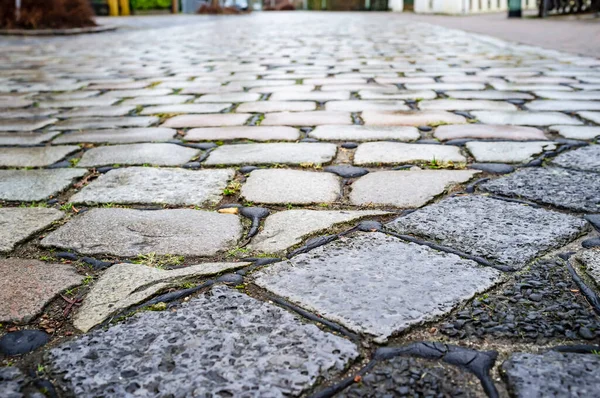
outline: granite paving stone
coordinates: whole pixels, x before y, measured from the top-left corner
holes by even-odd
[[[350,97],[350,91],[313,91],[309,92],[293,91],[287,91],[285,92],[279,92],[273,93],[269,99],[275,101],[316,101],[321,102],[337,100],[348,100]]]
[[[39,144],[48,141],[60,133],[58,132],[48,132],[44,133],[0,133],[0,145],[5,146],[30,146]]]
[[[68,155],[80,150],[79,146],[69,145],[64,146],[44,147],[29,147],[7,148],[9,147],[0,148],[0,166],[7,167],[42,167],[50,165],[59,161]]]
[[[394,112],[390,111],[366,111],[362,113],[361,117],[366,125],[391,126],[401,125],[412,126],[443,124],[457,124],[466,123],[466,118],[446,111],[398,111]]]
[[[579,170],[600,172],[600,145],[591,145],[586,147],[580,148],[567,152],[561,154],[552,160],[553,164],[567,168]]]
[[[249,202],[271,204],[299,204],[330,203],[336,201],[341,195],[341,179],[332,173],[279,169],[271,169],[269,170],[254,170],[241,189],[241,196]]]
[[[300,210],[289,210],[275,213],[269,216],[266,220],[263,229],[253,239],[248,248],[268,253],[276,253],[287,249],[302,242],[304,237],[323,231],[337,224],[352,222],[362,218],[390,214],[382,211],[330,211]]]
[[[585,119],[587,119],[597,124],[600,124],[600,112],[581,111],[583,112],[578,112],[578,115]],[[560,123],[555,123],[558,124],[562,124]],[[566,123],[561,123],[564,124],[568,124]]]
[[[335,144],[325,143],[263,143],[259,144],[222,145],[211,152],[208,158],[204,163],[206,165],[228,165],[259,164],[284,164],[297,165],[307,163],[316,165],[328,163],[335,157],[337,150]]]
[[[586,271],[584,272],[591,277],[597,285],[600,285],[600,250],[584,250],[580,252],[575,255],[574,259],[581,264],[581,268]]]
[[[389,140],[404,141],[414,141],[420,138],[420,134],[416,128],[411,126],[367,126],[357,125],[345,126],[327,125],[325,126],[318,126],[308,134],[310,137],[322,140],[334,140],[365,141]]]
[[[229,93],[207,94],[202,96],[194,101],[195,103],[212,102],[239,103],[244,102],[257,101],[260,99],[261,95],[257,93],[241,92],[231,92]]]
[[[45,118],[43,119],[2,119],[0,126],[0,131],[27,132],[37,130],[45,127],[55,123],[59,120],[51,118]]]
[[[0,368],[0,390],[5,394],[6,398],[23,398],[25,394],[21,394],[23,389],[27,383],[25,376],[17,367],[13,366],[9,366]]]
[[[195,128],[188,131],[185,136],[185,140],[190,141],[209,141],[213,140],[222,141],[244,139],[255,141],[294,141],[300,138],[300,133],[298,129],[286,126],[240,126],[236,127]]]
[[[483,196],[455,196],[425,207],[386,224],[389,229],[402,234],[413,234],[462,251],[469,254],[483,257],[491,261],[517,268],[523,267],[527,262],[551,249],[561,247],[579,235],[585,228],[584,220],[574,216]]]
[[[359,96],[364,100],[406,100],[429,99],[433,99],[437,97],[437,95],[434,91],[430,90],[413,91],[411,90],[359,90]]]
[[[545,151],[556,149],[556,145],[551,142],[538,141],[518,142],[489,142],[473,141],[466,143],[466,147],[473,156],[477,162],[519,163],[525,163],[533,160],[534,156]]]
[[[198,150],[184,147],[179,145],[166,143],[143,143],[139,144],[131,144],[97,147],[90,149],[84,153],[77,167],[94,167],[117,164],[124,165],[138,165],[147,164],[159,166],[174,166],[181,165],[189,161],[200,153]]]
[[[108,97],[111,98],[129,98],[147,96],[163,96],[171,94],[173,91],[172,89],[162,88],[149,88],[147,89],[113,90],[105,92],[100,98]]]
[[[93,117],[68,119],[57,123],[52,126],[50,130],[57,130],[61,131],[72,130],[101,129],[112,129],[122,127],[147,127],[159,121],[159,118],[152,116],[133,116],[131,117],[115,117],[111,118],[105,117]]]
[[[424,110],[446,110],[450,111],[455,110],[463,111],[476,110],[483,110],[506,111],[517,110],[516,106],[507,102],[484,100],[469,100],[447,99],[440,99],[438,100],[428,100],[419,102],[418,105],[419,109]]]
[[[596,173],[549,167],[547,168],[527,168],[495,180],[484,183],[479,187],[489,192],[510,197],[517,197],[541,203],[548,204],[561,208],[575,211],[600,213],[600,182]]]
[[[70,118],[89,117],[113,117],[124,116],[135,110],[135,106],[127,106],[120,105],[116,106],[111,106],[79,108],[74,109],[60,113],[55,117],[62,119]]]
[[[48,263],[36,260],[15,258],[0,259],[0,299],[3,304],[0,310],[0,322],[27,323],[42,312],[43,308],[56,296],[61,292],[65,290],[81,284],[83,280],[83,275],[78,274],[75,267],[71,265],[55,263]],[[0,392],[2,385],[0,383]]]
[[[476,294],[489,288],[500,280],[500,272],[490,268],[485,268],[470,260],[462,259],[455,255],[436,251],[426,246],[408,243],[381,233],[358,233],[346,240],[333,242],[274,265],[255,273],[255,283],[262,287],[328,319],[338,322],[356,332],[365,333],[384,338],[412,326],[431,320],[448,312],[457,305]]]
[[[38,105],[41,108],[74,108],[87,107],[106,106],[110,106],[114,104],[120,100],[118,98],[110,97],[103,97],[97,97],[77,99],[63,100],[58,100],[40,101]]]
[[[103,395],[108,398],[122,397],[134,393],[141,396],[152,395],[159,384],[161,393],[179,398],[201,394],[216,395],[267,397],[298,396],[307,391],[320,379],[338,376],[359,353],[355,345],[344,338],[322,331],[314,325],[304,323],[296,316],[279,307],[255,299],[230,289],[219,286],[167,312],[144,312],[106,330],[99,330],[54,348],[47,356],[53,376],[62,378],[77,396]]]
[[[528,93],[513,91],[515,92],[506,91],[502,91],[487,90],[483,91],[446,91],[445,94],[451,99],[478,100],[505,100],[514,99],[533,100],[534,96]]]
[[[441,83],[436,82],[432,83],[415,84],[411,83],[405,84],[406,89],[411,90],[417,91],[422,90],[433,90],[437,91],[456,90],[485,90],[485,84],[477,83]]]
[[[270,100],[266,101],[246,102],[241,104],[236,108],[236,112],[255,113],[287,112],[285,111],[294,112],[315,111],[317,106],[315,102],[305,101],[278,101]]]
[[[171,168],[135,167],[112,169],[99,177],[69,199],[73,203],[98,204],[106,203],[125,204],[150,203],[155,204],[165,204],[181,206],[198,205],[215,205],[221,200],[223,190],[236,173],[231,169],[203,170],[190,170]]]
[[[479,172],[475,170],[411,170],[409,171],[382,171],[372,172],[360,178],[352,184],[350,196],[350,200],[353,205],[363,206],[370,205],[391,206],[403,208],[421,207],[454,185],[466,182]]]
[[[349,100],[347,101],[330,101],[325,104],[325,109],[329,111],[363,112],[368,110],[391,111],[407,111],[411,109],[402,101],[381,101],[359,100],[361,101],[353,100]]]
[[[140,97],[127,99],[120,104],[125,105],[135,105],[133,106],[142,105],[148,106],[159,105],[169,105],[182,104],[191,100],[194,99],[194,95],[168,95],[166,96]],[[231,104],[223,104],[223,106],[227,105]]]
[[[123,257],[131,257],[143,254],[154,253],[159,255],[210,256],[235,245],[242,233],[239,219],[235,215],[188,209],[148,210],[140,210],[120,208],[94,208],[75,218],[46,236],[41,242],[42,246],[74,250],[82,254],[95,255],[105,254]]]
[[[440,140],[445,141],[456,139],[488,139],[516,141],[547,140],[543,131],[532,127],[516,126],[504,125],[470,124],[468,125],[456,125],[440,126],[435,129],[434,137]]]
[[[34,102],[30,100],[23,98],[0,98],[0,109],[5,108],[24,108],[34,104]]]
[[[311,112],[277,112],[265,114],[265,118],[260,124],[273,126],[277,125],[298,126],[340,125],[352,125],[352,119],[349,112],[329,111],[315,111]]]
[[[157,142],[170,140],[176,135],[176,130],[168,128],[147,127],[145,128],[137,128],[94,130],[76,131],[68,133],[64,133],[59,137],[55,138],[52,142],[54,144],[93,143],[106,143],[119,144],[145,142]]]
[[[550,126],[550,130],[558,132],[562,136],[569,139],[587,140],[591,140],[596,137],[600,136],[600,126],[574,126],[557,125],[553,126]]]
[[[9,252],[13,250],[17,244],[51,225],[54,221],[58,221],[63,217],[63,213],[56,209],[37,207],[29,208],[0,208],[0,246],[0,252]]]
[[[600,92],[596,91],[577,91],[573,92],[557,91],[537,91],[537,90],[533,92],[539,97],[547,99],[560,100],[566,101],[567,100],[579,100],[583,101],[596,100],[600,100]]]
[[[42,169],[36,170],[0,170],[0,200],[15,201],[39,201],[44,200],[61,192],[68,188],[72,183],[74,179],[84,176],[88,171],[84,169],[73,169],[65,168],[61,169],[46,170]]]
[[[487,111],[473,111],[472,114],[481,122],[485,124],[525,125],[532,126],[547,126],[556,124],[573,125],[582,125],[583,123],[575,118],[559,112],[529,112],[521,111],[509,112]]]
[[[245,113],[233,114],[229,113],[227,114],[216,114],[194,115],[181,115],[173,117],[164,122],[161,127],[181,128],[194,127],[209,127],[232,126],[243,126],[252,115]]]
[[[419,144],[413,144],[386,142],[367,142],[359,145],[354,156],[354,165],[388,164],[411,163],[424,163],[435,162],[446,163],[451,162],[462,163],[466,163],[466,159],[461,153],[459,147],[455,146],[450,146]]]
[[[527,103],[526,107],[531,110],[542,111],[556,111],[567,112],[587,110],[600,110],[600,101],[571,100],[535,100]]]
[[[163,105],[145,107],[140,113],[142,115],[175,114],[194,114],[215,113],[220,112],[230,107],[231,105],[227,103],[200,103],[198,104],[185,104]]]
[[[31,119],[42,118],[45,116],[52,116],[59,113],[60,109],[52,109],[30,108],[10,108],[8,109],[4,108],[0,108],[0,119]]]

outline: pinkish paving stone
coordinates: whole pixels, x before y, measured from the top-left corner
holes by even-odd
[[[361,112],[369,110],[394,111],[407,111],[411,109],[402,101],[389,101],[350,100],[346,101],[331,101],[326,103],[325,110],[332,111]]]
[[[507,102],[484,100],[458,100],[441,99],[437,100],[428,100],[419,102],[418,105],[419,109],[424,110],[445,110],[452,111],[456,110],[460,111],[481,110],[488,110],[509,111],[518,109],[516,106]]]
[[[534,96],[528,93],[519,92],[513,91],[502,91],[486,90],[484,91],[446,91],[445,94],[451,99],[460,99],[473,100],[477,99],[486,100],[498,100],[519,99],[530,100],[534,99]]]
[[[143,115],[176,114],[192,114],[215,113],[220,112],[230,107],[230,104],[226,103],[202,103],[200,104],[186,104],[164,105],[145,107],[140,114]]]
[[[241,126],[245,124],[248,119],[253,115],[245,113],[236,114],[230,113],[232,114],[217,114],[195,115],[182,115],[171,118],[164,122],[161,127],[181,128],[194,127],[208,127],[231,126]]]
[[[321,91],[299,92],[287,91],[289,92],[283,92],[273,93],[269,99],[275,101],[315,101],[322,102],[336,100],[348,100],[350,97],[350,91],[329,91],[325,92]]]
[[[204,141],[219,140],[223,141],[241,139],[246,139],[256,141],[294,141],[300,138],[300,133],[298,129],[285,126],[239,126],[237,127],[194,128],[190,130],[186,133],[185,140],[192,141]]]
[[[38,147],[19,147],[15,148],[9,147],[0,148],[0,166],[5,167],[43,167],[48,166],[61,160],[68,155],[79,150],[78,146],[70,145],[72,146]]]
[[[177,132],[169,128],[152,127],[148,128],[111,129],[101,130],[76,131],[71,133],[66,133],[55,139],[52,144],[78,143],[124,143],[153,142],[166,141],[173,138]]]
[[[279,112],[283,112],[287,111],[291,112],[308,111],[314,111],[317,107],[315,102],[305,101],[272,101],[264,101],[248,102],[240,104],[236,109],[236,112],[264,113]]]
[[[414,141],[420,138],[420,134],[415,127],[407,126],[375,126],[353,125],[349,126],[329,125],[317,126],[314,130],[309,133],[310,137],[322,140],[374,141],[381,140]]]
[[[97,107],[79,108],[64,112],[61,113],[55,116],[62,119],[68,118],[89,117],[113,117],[124,116],[136,109],[135,106],[103,106],[101,107]]]
[[[466,118],[449,112],[441,111],[364,111],[361,116],[366,125],[377,125],[384,126],[405,125],[410,126],[433,125],[441,123],[455,124],[466,123]]]
[[[466,124],[468,125],[458,125],[440,126],[435,129],[434,137],[442,141],[446,141],[454,139],[494,139],[519,141],[542,140],[547,140],[543,131],[536,128],[530,127],[503,125]]]
[[[409,99],[413,100],[424,99],[433,99],[437,97],[436,91],[428,90],[415,91],[407,90],[391,90],[387,91],[371,90],[362,90],[358,93],[361,99],[368,100],[405,100]]]
[[[277,125],[300,126],[336,125],[351,125],[353,122],[349,112],[327,111],[315,111],[311,112],[288,112],[270,113],[265,115],[265,118],[260,125],[269,125],[273,126]]]
[[[466,163],[467,159],[460,153],[460,148],[456,146],[446,145],[408,144],[404,143],[386,142],[370,142],[359,145],[355,153],[354,160],[354,165],[400,164],[407,163],[428,163],[433,161],[437,161],[443,163],[451,162],[460,163]]]
[[[181,104],[188,101],[193,99],[195,97],[191,95],[169,95],[165,96],[147,97],[142,97],[127,99],[120,104],[125,105],[170,105]]]
[[[244,102],[257,101],[260,99],[261,95],[257,93],[239,92],[230,92],[232,93],[209,94],[203,95],[198,99],[194,101],[195,103],[208,102],[216,102],[237,103]]]
[[[111,82],[91,84],[87,87],[92,90],[122,90],[141,89],[147,87],[152,83],[145,81],[131,81],[129,82],[119,82],[109,83]]]
[[[57,119],[3,119],[0,123],[0,131],[6,131],[25,132],[37,130],[45,127],[54,123],[58,121]]]
[[[547,126],[555,124],[574,125],[582,125],[583,123],[575,118],[559,112],[549,112],[501,111],[475,111],[471,113],[481,122],[485,124],[525,125],[534,126]]]
[[[99,129],[107,129],[123,127],[147,127],[159,121],[159,117],[140,116],[136,117],[113,117],[115,118],[101,117],[77,118],[65,120],[57,123],[51,127],[51,130],[57,130],[61,131],[72,130]]]
[[[48,141],[60,133],[58,132],[48,132],[44,133],[0,133],[0,145],[12,146],[13,145],[24,145],[22,146],[36,145]]]
[[[5,108],[22,108],[27,107],[33,104],[33,102],[34,101],[21,98],[14,98],[16,99],[8,98],[0,98],[0,109]]]

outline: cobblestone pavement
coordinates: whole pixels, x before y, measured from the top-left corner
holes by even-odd
[[[205,19],[197,24],[4,45],[0,60],[0,247],[0,397],[39,397],[41,392],[60,397],[251,397],[312,396],[561,397],[599,396],[600,282],[600,145],[600,60],[512,44],[468,33],[399,19],[390,14],[266,14]]]

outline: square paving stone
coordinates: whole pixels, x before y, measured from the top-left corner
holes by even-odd
[[[164,105],[145,107],[140,114],[143,115],[166,114],[194,114],[215,113],[220,112],[230,107],[230,104],[224,103],[216,104],[218,103],[204,103],[202,104],[186,104]]]
[[[600,390],[600,374],[596,371],[600,365],[600,356],[592,354],[564,353],[553,351],[549,351],[543,354],[521,353],[516,353],[503,363],[502,370],[506,377],[507,383],[516,398],[575,397],[589,397],[596,396]]]
[[[80,167],[95,167],[118,164],[129,165],[138,165],[147,164],[161,166],[174,166],[181,165],[189,161],[200,153],[198,150],[174,144],[164,143],[144,143],[140,144],[132,144],[96,147],[88,150],[83,155],[78,165]]]
[[[600,213],[600,180],[597,173],[549,167],[551,168],[527,168],[481,185],[480,188],[496,194],[512,197],[516,197],[552,205],[561,208],[584,212]]]
[[[207,204],[214,205],[221,200],[223,190],[235,173],[232,169],[203,170],[167,169],[148,167],[130,167],[111,170],[90,183],[78,193],[71,197],[70,202],[75,203],[95,204],[106,203],[131,204],[144,203],[178,205],[199,205]]]
[[[83,177],[88,171],[84,169],[66,169],[41,170],[0,170],[0,200],[15,201],[38,201],[46,199],[68,188],[75,178]]]
[[[519,111],[509,112],[487,111],[472,111],[472,115],[476,117],[479,121],[485,124],[527,125],[532,126],[547,126],[555,124],[574,125],[582,125],[582,122],[570,116],[559,112],[531,112]]]
[[[543,209],[495,199],[484,196],[456,196],[428,206],[388,223],[385,227],[402,234],[413,234],[473,255],[480,256],[499,263],[520,268],[533,259],[551,249],[561,247],[577,237],[585,228],[585,222],[577,217]]]
[[[261,125],[269,125],[306,126],[333,125],[351,125],[353,122],[349,112],[327,111],[314,111],[312,112],[277,112],[266,114],[264,119],[261,123]]]
[[[297,165],[305,163],[320,164],[324,164],[332,161],[336,154],[337,148],[335,144],[325,143],[264,143],[262,144],[250,144],[222,145],[211,152],[204,164],[209,165],[278,164],[284,164]]]
[[[181,115],[173,117],[164,122],[161,127],[183,128],[192,127],[208,127],[231,126],[243,126],[252,115],[244,113],[228,113],[226,114],[217,114],[195,115]]]
[[[262,113],[279,112],[283,112],[288,111],[292,112],[305,111],[315,111],[317,106],[315,102],[305,101],[270,101],[264,101],[248,102],[240,104],[236,109],[236,112]]]
[[[107,106],[105,107],[99,107],[79,108],[67,111],[66,111],[55,116],[58,118],[64,119],[67,118],[90,117],[113,117],[124,116],[136,109],[135,106]]]
[[[436,196],[443,193],[452,185],[466,182],[479,172],[472,170],[411,170],[409,171],[386,171],[372,172],[360,178],[352,184],[350,198],[351,204],[360,206],[373,205],[393,206],[403,208],[410,208],[423,206]]]
[[[466,125],[458,125],[440,126],[435,129],[434,138],[444,141],[455,139],[493,139],[517,141],[547,140],[543,131],[536,128],[530,127],[503,125],[470,124]]]
[[[49,226],[53,222],[63,218],[63,213],[55,209],[34,207],[32,208],[0,208],[0,252],[8,252],[13,250],[16,244],[26,239]]]
[[[461,154],[459,147],[455,146],[419,144],[411,144],[387,142],[370,142],[361,144],[357,148],[354,158],[354,165],[387,164],[430,162],[434,161],[444,163],[451,162],[466,163],[467,159]]]
[[[593,122],[597,124],[600,124],[600,112],[593,112],[586,111],[582,112],[578,112],[578,115],[585,119],[591,120]],[[561,123],[557,123],[555,124],[559,124]]]
[[[336,201],[341,195],[341,182],[340,178],[331,173],[280,169],[271,169],[269,170],[256,170],[252,172],[241,190],[241,196],[250,202],[273,204],[299,204],[330,203]]]
[[[579,170],[600,172],[600,145],[592,145],[562,153],[552,161],[553,164],[567,168]]]
[[[420,134],[416,128],[411,126],[367,126],[359,125],[343,126],[330,125],[326,126],[317,126],[314,130],[309,133],[310,137],[322,140],[333,140],[366,141],[387,140],[408,141],[414,141],[420,138]]]
[[[200,128],[192,129],[187,132],[185,136],[185,140],[190,141],[204,141],[219,140],[224,141],[231,140],[244,139],[256,141],[294,141],[300,138],[300,133],[298,129],[292,127],[284,126],[240,126],[236,127],[228,127]]]
[[[54,123],[58,121],[57,119],[2,119],[0,123],[0,131],[6,131],[25,132],[37,130],[45,127]]]
[[[112,117],[114,118],[102,117],[75,118],[62,121],[51,127],[51,130],[57,130],[61,131],[70,130],[101,129],[112,129],[122,127],[147,127],[159,121],[159,118],[154,116],[134,116],[130,117]]]
[[[172,139],[177,132],[173,129],[168,128],[150,127],[145,128],[113,129],[78,131],[69,133],[65,133],[59,137],[53,140],[52,144],[79,143],[114,143],[112,144],[123,143],[152,142],[166,141]]]
[[[176,397],[204,396],[267,397],[299,396],[310,390],[317,381],[339,376],[359,354],[357,347],[350,341],[324,331],[277,306],[263,302],[228,288],[216,286],[209,291],[168,311],[140,313],[106,330],[98,330],[50,350],[47,357],[53,377],[61,378],[76,396],[101,396],[109,398],[118,398],[132,395],[151,396],[159,389],[161,395]]]
[[[407,111],[411,109],[402,101],[379,101],[357,100],[350,100],[346,101],[331,101],[325,104],[325,110],[334,111],[359,112],[370,110],[391,111]]]
[[[7,167],[42,167],[50,165],[59,161],[68,155],[79,150],[79,146],[69,146],[39,147],[5,148],[0,148],[0,166]]]
[[[600,136],[600,126],[572,126],[556,125],[550,127],[550,131],[556,131],[562,136],[569,139],[587,140],[591,140],[599,136]]]
[[[36,145],[48,141],[60,133],[58,132],[49,132],[45,133],[0,133],[0,145],[7,146],[12,146],[16,145],[25,146]]]
[[[74,266],[63,264],[54,264],[28,259],[9,258],[11,259],[0,259],[0,300],[3,304],[0,308],[0,322],[28,323],[36,316],[40,314],[45,306],[57,295],[65,290],[81,284],[83,279],[83,275],[78,274]],[[3,387],[0,383],[0,393]]]
[[[401,331],[412,325],[417,325],[448,313],[455,307],[478,293],[488,289],[500,280],[500,272],[491,268],[485,268],[470,260],[463,259],[455,255],[436,251],[426,246],[408,243],[381,233],[358,233],[347,239],[333,242],[269,267],[254,274],[256,284],[332,321],[338,322],[356,332],[366,333],[384,338]]]
[[[466,119],[462,116],[444,111],[364,111],[361,116],[366,125],[393,126],[398,125],[417,126],[435,124],[441,123],[456,124],[466,123]]]
[[[536,141],[524,142],[487,142],[474,141],[466,143],[466,147],[473,156],[477,162],[519,163],[532,161],[534,156],[548,150],[552,150],[556,148],[555,144],[551,142],[540,142]]]
[[[118,208],[96,208],[88,211],[72,220],[46,236],[40,243],[45,247],[56,247],[73,250],[83,254],[96,255],[104,254],[125,257],[132,257],[142,254],[155,253],[159,255],[210,256],[234,246],[241,235],[242,229],[238,217],[234,215],[187,209],[151,210],[141,210]]]
[[[438,100],[428,100],[419,102],[418,105],[419,109],[424,110],[456,110],[460,111],[481,110],[489,110],[506,111],[517,110],[516,106],[507,102],[484,100],[463,100],[442,99]]]

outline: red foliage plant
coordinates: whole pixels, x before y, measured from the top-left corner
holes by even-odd
[[[9,29],[49,29],[76,28],[96,26],[93,18],[94,13],[89,0],[21,0],[21,7],[18,20],[17,19],[15,0],[0,0],[0,28]]]

